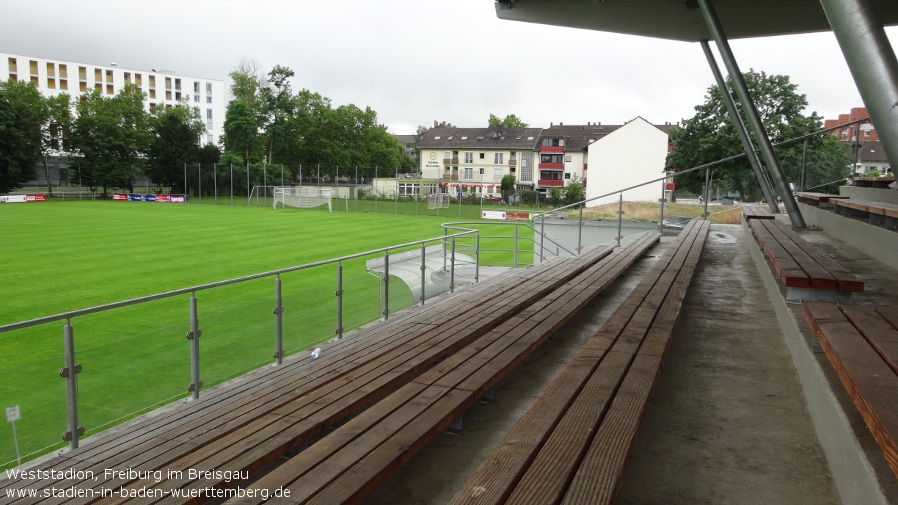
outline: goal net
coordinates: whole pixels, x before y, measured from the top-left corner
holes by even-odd
[[[428,208],[429,209],[449,208],[450,199],[448,193],[433,193],[426,196],[427,200]]]
[[[321,207],[326,205],[329,211],[332,212],[332,189],[307,186],[281,186],[274,188],[273,195],[273,208],[277,208],[279,203],[284,207],[288,206],[298,208],[314,208]]]

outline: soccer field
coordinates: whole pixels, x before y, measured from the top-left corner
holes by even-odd
[[[337,257],[442,235],[442,218],[243,207],[88,201],[0,205],[0,236],[3,242],[0,275],[1,325]],[[190,381],[189,328],[189,294],[72,319],[77,361],[84,369],[78,377],[80,423],[90,435],[119,420],[183,396]],[[57,373],[63,365],[63,320],[0,335],[0,408],[19,404],[22,418],[16,424],[22,455],[59,444],[66,417],[64,382]],[[272,361],[274,346],[274,278],[265,278],[197,293],[201,338],[201,377],[206,387]],[[336,267],[332,265],[282,275],[284,315],[284,348],[288,353],[303,350],[332,336],[336,325]],[[344,327],[349,329],[379,317],[379,279],[365,271],[364,259],[344,262]],[[409,290],[398,281],[390,284],[391,312],[413,304]],[[0,467],[16,459],[10,430],[0,430]],[[492,253],[496,261],[506,253]]]

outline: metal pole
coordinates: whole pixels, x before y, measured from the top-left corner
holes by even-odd
[[[578,233],[578,237],[577,254],[579,255],[582,249],[582,239],[583,217],[583,208],[581,205],[579,208],[579,218]]]
[[[267,206],[267,160],[263,158],[263,191],[265,195],[264,200],[264,204],[266,208]]]
[[[770,207],[771,212],[775,213],[779,212],[775,196],[769,184],[768,177],[761,163],[757,153],[731,95],[707,40],[702,40],[700,43],[716,81],[731,120],[739,136],[747,157],[764,196]]]
[[[187,165],[185,161],[184,166],[184,188],[185,201],[187,200],[187,196],[188,192],[187,187]]]
[[[233,206],[234,190],[233,168],[233,163],[230,163],[230,205]]]
[[[474,277],[475,283],[479,283],[479,268],[480,246],[480,237],[479,232],[475,237],[475,273]]]
[[[274,355],[277,365],[281,365],[283,356],[283,316],[284,308],[282,302],[282,289],[280,276],[278,275],[275,280],[275,306],[274,310],[276,331],[276,349]]]
[[[702,13],[716,43],[732,80],[736,93],[742,104],[750,126],[753,131],[761,152],[765,160],[778,193],[785,206],[793,228],[805,228],[806,224],[796,202],[793,194],[788,185],[779,160],[774,150],[757,109],[751,97],[743,76],[737,64],[716,14],[709,0],[698,0]]]
[[[616,239],[617,239],[617,247],[620,247],[622,238],[622,218],[623,214],[622,205],[622,193],[619,193],[618,221],[618,231]]]
[[[518,267],[518,260],[519,238],[519,227],[516,223],[515,226],[514,246],[513,257],[513,267],[516,268]]]
[[[384,321],[388,320],[389,314],[389,252],[385,250],[384,257],[384,304],[383,319]]]
[[[444,237],[442,243],[443,269],[444,273],[447,269],[447,258],[448,248],[447,244],[448,230],[449,229],[444,227]]]
[[[422,307],[425,303],[426,273],[426,245],[422,243],[421,250],[421,264],[420,268],[421,276],[421,293],[420,300]]]
[[[343,302],[342,269],[342,262],[337,262],[337,289],[335,292],[337,299],[337,327],[335,331],[336,336],[338,339],[342,338],[343,332]]]
[[[455,248],[456,244],[455,237],[452,238],[451,252],[450,275],[450,293],[454,293],[455,264]]]
[[[66,379],[67,416],[68,430],[63,437],[64,440],[68,440],[70,449],[74,449],[78,448],[79,436],[84,433],[83,428],[78,427],[78,417],[77,384],[76,375],[81,372],[81,366],[75,363],[75,350],[73,333],[73,329],[68,318],[64,327],[64,339],[65,367],[60,372],[60,376]]]
[[[201,173],[201,164],[199,163],[197,164],[198,170],[197,169],[198,179],[198,198],[200,205],[202,202],[202,194]]]
[[[882,23],[876,13],[874,2],[867,0],[820,0],[821,4],[843,53],[847,63],[892,167],[898,166],[898,109],[894,104],[898,103],[898,60],[893,47],[886,34]]]
[[[708,210],[708,201],[710,197],[709,191],[710,185],[710,180],[709,182],[710,174],[710,169],[706,169],[706,174],[705,185],[703,190],[704,196],[704,206],[703,217],[706,221],[709,215]]]
[[[394,214],[398,214],[398,206],[399,190],[399,186],[398,165],[395,170],[396,182],[396,192],[394,198]]]
[[[214,193],[214,202],[217,206],[217,163],[213,163],[213,173]]]
[[[250,164],[248,160],[246,164],[247,170],[247,190],[246,188],[248,198],[247,203],[248,206],[250,202],[251,191],[250,184]]]
[[[544,258],[544,252],[545,222],[545,215],[541,215],[540,218],[541,223],[540,234],[540,262],[541,264]]]
[[[199,328],[197,305],[197,299],[194,291],[191,295],[190,302],[190,330],[187,337],[191,344],[191,383],[188,387],[188,391],[192,391],[192,398],[195,400],[199,398],[199,391],[203,384],[200,379],[200,351],[199,342],[202,332]]]
[[[664,208],[665,200],[666,202],[665,195],[665,181],[661,181],[661,199],[659,200],[660,206],[659,230],[659,232],[663,232]]]

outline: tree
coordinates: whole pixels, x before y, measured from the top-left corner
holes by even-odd
[[[570,180],[567,186],[564,187],[564,195],[567,204],[572,204],[580,202],[584,199],[585,189],[582,179],[575,175]]]
[[[76,116],[73,121],[71,134],[73,166],[78,173],[81,181],[94,191],[101,186],[105,197],[107,188],[122,188],[132,192],[134,175],[143,167],[144,158],[152,139],[149,128],[149,116],[144,107],[143,93],[134,84],[127,84],[115,97],[107,98],[97,89],[83,96],[76,104]]]
[[[500,184],[502,199],[504,203],[509,203],[509,198],[514,194],[515,190],[515,175],[507,174],[502,177]]]
[[[41,159],[42,147],[42,127],[46,115],[44,111],[46,107],[43,98],[33,85],[23,82],[1,82],[0,87],[0,193],[5,193],[20,187],[25,183],[35,179],[35,169],[37,162]]]
[[[529,125],[513,114],[508,114],[505,118],[500,120],[496,115],[490,114],[488,122],[488,127],[494,129],[498,128],[501,124],[508,128],[527,128]]]
[[[184,188],[184,165],[198,163],[200,151],[197,141],[205,131],[205,127],[200,119],[189,108],[180,105],[172,108],[157,107],[149,122],[152,133],[152,138],[146,154],[147,166],[145,173],[150,180],[163,187],[171,187],[173,193],[187,193],[187,188]]]
[[[44,171],[46,175],[48,193],[52,193],[52,185],[50,180],[48,159],[51,154],[56,153],[61,154],[67,151],[68,138],[71,130],[71,98],[67,93],[44,98],[42,130],[42,139],[41,154]]]
[[[672,129],[670,135],[673,151],[668,155],[666,166],[670,169],[686,169],[744,153],[743,147],[729,117],[719,87],[711,86],[705,97],[705,103],[695,107],[696,115],[683,121],[682,127]],[[822,129],[822,118],[814,112],[808,117],[801,114],[807,106],[806,96],[798,93],[796,84],[791,83],[788,76],[769,75],[751,70],[743,75],[771,141],[777,143],[811,133]],[[714,167],[713,176],[723,189],[738,191],[745,198],[760,199],[760,190],[748,159],[743,157]],[[821,178],[848,169],[835,144],[824,135],[809,139],[808,151],[817,162],[812,166],[813,174],[809,179]],[[798,182],[803,143],[793,143],[775,149],[788,181]],[[705,171],[699,171],[677,178],[677,185],[700,194],[705,178]],[[732,82],[727,80],[728,92],[733,95]]]
[[[233,100],[229,103],[226,113],[223,143],[226,151],[237,153],[246,161],[260,158],[262,150],[259,144],[258,129],[255,117],[251,108],[244,101]]]

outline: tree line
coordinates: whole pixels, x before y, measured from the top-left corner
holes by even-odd
[[[43,96],[31,82],[0,82],[0,193],[8,193],[37,178],[38,167],[48,172],[50,156],[59,156],[69,161],[69,181],[105,193],[109,187],[133,191],[133,182],[142,175],[158,187],[169,189],[176,194],[213,186],[198,179],[211,174],[196,175],[192,169],[185,178],[185,165],[209,166],[216,163],[232,167],[236,190],[245,190],[246,169],[253,175],[248,184],[261,184],[261,171],[251,167],[262,164],[281,165],[290,182],[298,180],[301,166],[306,175],[312,172],[309,167],[320,165],[322,174],[331,176],[340,166],[347,173],[358,166],[359,177],[372,178],[376,167],[416,173],[416,162],[378,120],[376,112],[369,107],[362,109],[352,104],[334,107],[331,99],[306,89],[293,93],[289,80],[295,75],[291,69],[278,65],[262,76],[257,63],[243,60],[230,75],[232,96],[225,113],[224,134],[219,145],[201,144],[207,129],[198,112],[185,102],[146,109],[144,95],[136,85],[127,84],[115,96],[105,96],[100,89],[79,95]]]

